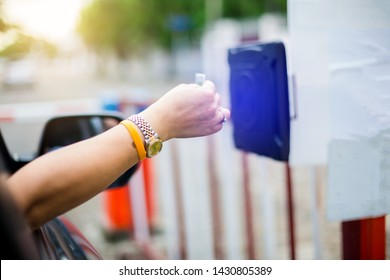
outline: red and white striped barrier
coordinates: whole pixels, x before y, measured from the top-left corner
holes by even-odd
[[[79,99],[75,100],[51,101],[24,103],[0,104],[0,123],[9,122],[13,122],[33,120],[43,120],[57,115],[77,113],[87,113],[96,112],[101,110],[101,104],[100,100],[96,99]]]

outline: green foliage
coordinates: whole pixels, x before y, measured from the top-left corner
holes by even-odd
[[[205,0],[95,0],[82,10],[77,30],[87,45],[98,54],[102,54],[114,51],[118,58],[125,59],[131,54],[147,49],[152,43],[169,49],[175,37],[186,37],[190,43],[196,41],[200,36],[205,25]],[[222,16],[236,19],[259,16],[265,12],[273,11],[286,12],[287,0],[222,0]]]
[[[223,0],[223,17],[233,18],[240,19],[250,17],[258,17],[262,14],[268,12],[276,12],[286,14],[287,10],[287,0],[264,0],[260,1],[248,0]]]
[[[6,32],[9,28],[10,27],[9,24],[7,24],[0,16],[0,32]]]
[[[127,58],[130,53],[145,50],[151,44],[157,44],[166,48],[170,47],[173,34],[172,35],[170,23],[174,15],[188,16],[189,20],[188,32],[190,32],[190,36],[203,26],[204,17],[202,12],[204,0],[195,0],[191,1],[177,0],[158,1],[154,0],[95,0],[81,12],[81,15],[77,30],[88,47],[101,54],[113,50],[119,58]]]
[[[6,57],[10,59],[18,59],[22,58],[32,51],[32,49],[39,49],[46,57],[51,58],[55,57],[58,52],[58,48],[53,44],[45,40],[35,38],[31,36],[18,32],[15,41],[0,51],[0,57]]]
[[[172,36],[185,32],[192,38],[198,34],[204,24],[204,15],[203,10],[204,4],[204,0],[194,0],[190,1],[182,0],[154,1],[156,0],[95,0],[82,11],[79,23],[77,29],[87,46],[88,46],[99,54],[113,50],[119,58],[126,58],[132,53],[144,50],[151,44],[156,44],[165,48],[171,48]],[[172,30],[172,26],[175,20],[187,19],[187,25],[184,30]]]
[[[151,10],[143,8],[142,1],[124,0],[99,0],[93,2],[81,12],[81,16],[77,29],[86,44],[98,53],[103,53],[107,50],[113,49],[119,58],[126,58],[128,54],[128,50],[133,50],[141,48],[143,44],[147,44],[154,32],[152,24],[156,22],[156,19],[152,20],[148,20],[151,15]],[[151,1],[146,0],[143,2],[147,3]]]
[[[156,1],[157,11],[159,15],[162,26],[161,33],[157,37],[159,45],[169,49],[172,45],[173,38],[182,36],[187,37],[190,43],[196,41],[200,36],[205,24],[205,0],[166,0],[164,1]]]
[[[17,39],[11,44],[7,46],[7,47],[0,51],[0,56],[5,57],[7,57],[13,59],[17,59],[22,57],[28,53],[29,53],[31,49],[34,42],[33,38],[27,35],[22,34],[18,34]]]

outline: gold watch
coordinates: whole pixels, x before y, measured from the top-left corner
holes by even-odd
[[[136,124],[140,129],[144,136],[145,140],[145,147],[146,155],[149,159],[150,158],[158,154],[162,149],[163,144],[157,133],[153,130],[149,123],[142,117],[139,115],[134,115],[130,116],[129,120]]]

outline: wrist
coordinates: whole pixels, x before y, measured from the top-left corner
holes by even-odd
[[[167,120],[163,117],[163,114],[159,112],[157,108],[156,109],[154,105],[150,106],[150,107],[138,114],[139,115],[145,119],[159,136],[159,137],[163,142],[168,140],[171,139],[169,131],[167,124]]]
[[[149,121],[145,119],[143,115],[139,114],[134,114],[129,117],[128,120],[138,127],[141,131],[144,137],[144,145],[146,153],[146,157],[150,158],[158,154],[161,150],[163,146],[162,141],[159,135],[154,129]]]

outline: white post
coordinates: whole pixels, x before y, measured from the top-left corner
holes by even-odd
[[[317,170],[315,166],[311,166],[313,167],[310,167],[310,182],[309,180],[311,195],[311,207],[312,229],[314,248],[314,258],[318,260],[322,258],[322,256],[321,252],[322,252],[321,242],[320,225],[319,221],[318,200],[318,195],[319,195],[317,182],[318,182]]]
[[[143,172],[144,174],[142,164],[134,174],[130,180],[130,192],[129,192],[131,200],[131,206],[133,215],[134,227],[135,240],[144,243],[148,242],[150,239],[150,235],[148,225],[146,202],[145,189],[143,177]]]
[[[262,218],[261,216],[262,226],[266,230],[266,234],[263,234],[263,249],[264,258],[271,260],[276,258],[275,250],[276,246],[276,237],[278,233],[275,230],[275,222],[274,197],[273,188],[272,184],[270,184],[268,176],[269,169],[267,165],[267,159],[259,157],[259,169],[258,182],[260,190],[259,195],[260,193],[259,199],[261,202],[262,207],[261,208]]]

